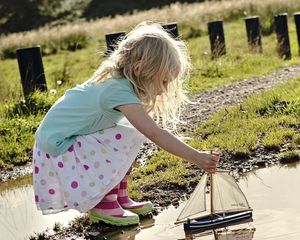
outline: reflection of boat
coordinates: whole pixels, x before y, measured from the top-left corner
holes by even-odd
[[[219,170],[217,172],[208,176],[207,174],[203,175],[199,183],[175,223],[180,223],[184,222],[184,228],[186,231],[193,230],[203,230],[219,228],[244,220],[252,218],[252,211],[245,196],[234,179],[227,171]],[[208,180],[210,180],[210,187],[209,194],[206,194],[206,189],[208,186]],[[210,202],[210,209],[208,210],[206,202]]]
[[[228,227],[220,229],[211,230],[198,232],[190,231],[186,232],[185,240],[200,239],[201,237],[205,237],[210,235],[214,235],[213,236],[212,240],[252,240],[254,236],[254,233],[256,229],[253,227],[245,226],[242,228],[238,228],[240,229],[234,228],[228,228]]]
[[[240,229],[230,230],[214,231],[214,240],[252,240],[254,235],[255,229],[256,228],[244,228]]]

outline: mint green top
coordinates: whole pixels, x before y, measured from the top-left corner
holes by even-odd
[[[99,83],[94,84],[89,80],[67,91],[50,109],[41,123],[35,134],[36,142],[41,149],[46,152],[55,155],[63,154],[75,141],[77,135],[84,135],[96,132],[100,130],[112,127],[125,116],[122,113],[114,108],[117,106],[129,104],[140,104],[141,102],[135,93],[132,85],[127,79],[123,78],[121,79],[112,79]]]

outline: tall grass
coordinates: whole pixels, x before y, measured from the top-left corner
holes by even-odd
[[[266,0],[262,1],[258,0],[224,0],[222,1],[212,1],[200,3],[186,4],[175,3],[161,9],[154,9],[146,11],[136,12],[131,15],[118,15],[114,18],[108,17],[93,21],[82,21],[52,28],[46,27],[34,31],[12,34],[0,37],[0,56],[10,56],[15,48],[30,46],[38,44],[45,46],[45,53],[54,53],[61,49],[67,49],[63,46],[55,48],[53,44],[59,46],[64,44],[60,44],[67,39],[73,39],[74,43],[78,42],[77,48],[81,48],[80,44],[85,45],[88,37],[103,38],[104,35],[111,32],[128,30],[133,26],[142,21],[147,20],[153,20],[161,22],[170,22],[174,21],[178,22],[180,26],[188,25],[195,29],[206,29],[206,22],[218,19],[230,20],[253,15],[257,15],[262,17],[262,25],[267,27],[273,16],[278,13],[283,12],[291,13],[300,10],[300,2],[296,0]],[[76,48],[76,43],[75,46],[67,46],[72,49]]]

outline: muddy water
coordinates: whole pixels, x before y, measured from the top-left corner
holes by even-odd
[[[245,240],[255,239],[260,240],[300,240],[300,234],[300,164],[292,164],[283,166],[275,166],[254,171],[240,178],[239,184],[246,196],[253,210],[253,222],[232,226],[226,229],[220,229],[213,234],[213,232],[199,233],[185,236],[182,225],[176,227],[173,223],[184,206],[184,202],[177,208],[171,207],[154,218],[154,223],[142,222],[142,230],[133,232],[128,231],[121,235],[115,237],[114,240],[133,239],[137,240],[146,239],[164,240],[173,239],[195,239],[204,240],[208,239]]]
[[[213,234],[213,232],[199,233],[186,236],[181,225],[176,226],[173,224],[185,203],[176,208],[172,206],[165,210],[153,219],[147,219],[142,222],[140,229],[133,228],[133,229],[116,236],[110,235],[108,239],[120,240],[131,239],[139,240],[140,239],[158,240],[179,239],[197,239],[204,240],[208,239],[231,240],[248,240],[252,239],[263,240],[300,240],[300,164],[292,164],[283,166],[275,166],[254,171],[240,178],[239,184],[246,196],[253,210],[253,222],[233,226],[226,229],[220,229]],[[76,211],[70,211],[53,215],[43,216],[40,212],[36,210],[33,200],[33,192],[31,182],[31,177],[28,176],[17,181],[13,181],[5,183],[0,183],[0,233],[1,239],[12,240],[22,239],[26,236],[32,235],[35,232],[41,232],[47,228],[52,229],[55,222],[59,222],[66,225],[68,221],[79,215]]]
[[[60,223],[66,226],[68,222],[80,215],[75,210],[64,213],[60,213],[55,215],[51,215],[43,216],[36,208],[34,203],[32,181],[31,174],[20,179],[3,183],[0,183],[0,239],[11,240],[25,239],[35,232],[41,232],[49,228],[50,233],[55,223]]]

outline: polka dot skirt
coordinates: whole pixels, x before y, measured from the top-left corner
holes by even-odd
[[[57,156],[41,151],[38,145],[34,145],[33,158],[33,178],[36,207],[45,214],[55,213],[69,209],[75,209],[81,212],[86,212],[93,207],[113,188],[122,180],[134,161],[137,155],[141,145],[145,141],[145,137],[128,123],[123,123],[111,128],[88,135],[78,136],[74,144],[70,146],[66,153]]]

